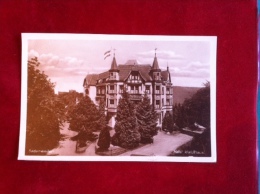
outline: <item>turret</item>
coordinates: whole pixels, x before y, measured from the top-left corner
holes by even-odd
[[[157,49],[155,49],[155,55],[152,67],[150,71],[150,73],[152,77],[152,79],[157,81],[160,80],[161,80],[161,69],[159,67],[157,59],[156,52]]]
[[[114,56],[112,61],[110,70],[109,71],[109,79],[112,80],[119,80],[119,71],[115,57],[115,53],[114,52]]]

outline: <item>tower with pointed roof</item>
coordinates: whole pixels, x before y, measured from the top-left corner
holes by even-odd
[[[155,51],[155,55],[152,67],[150,73],[152,77],[153,81],[160,81],[161,79],[161,68],[160,70],[156,54],[156,48]]]
[[[119,102],[119,97],[120,95],[118,94],[119,88],[119,83],[118,85],[119,79],[119,71],[115,56],[115,49],[114,51],[114,55],[111,64],[111,66],[108,72],[109,72],[109,77],[108,77],[106,85],[107,89],[106,88],[107,93],[106,98],[107,109],[107,114],[108,118],[110,118],[116,115],[118,102]]]
[[[155,54],[152,66],[150,71],[150,75],[152,79],[152,103],[155,109],[159,116],[159,123],[161,123],[163,115],[163,113],[161,116],[161,111],[162,107],[164,104],[164,100],[163,95],[164,89],[162,83],[161,69],[160,69],[156,54],[156,50],[158,49],[155,49]]]
[[[110,73],[109,78],[110,81],[118,81],[119,79],[119,71],[115,57],[115,52],[113,58],[109,72]]]

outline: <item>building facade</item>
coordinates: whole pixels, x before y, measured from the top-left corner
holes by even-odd
[[[159,67],[157,57],[155,52],[155,56],[152,65],[146,64],[138,64],[136,60],[130,60],[125,63],[121,65],[117,65],[115,54],[112,61],[110,69],[108,71],[98,74],[89,74],[85,77],[83,85],[86,96],[87,94],[96,104],[100,104],[100,100],[104,100],[106,105],[106,110],[107,116],[109,120],[114,118],[116,114],[119,100],[125,88],[129,95],[131,101],[137,104],[141,101],[144,94],[147,93],[150,99],[151,103],[158,114],[158,126],[161,126],[163,117],[167,111],[172,111],[173,99],[173,90],[171,80],[171,76],[167,65],[167,70],[162,71]]]

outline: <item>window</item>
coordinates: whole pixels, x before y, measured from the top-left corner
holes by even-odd
[[[130,93],[134,94],[138,94],[139,92],[139,86],[131,86],[131,90]]]
[[[124,87],[125,86],[121,85],[119,87],[119,92],[122,93],[123,93]]]
[[[166,105],[170,105],[170,99],[166,99]]]
[[[112,99],[110,99],[110,104],[113,105],[114,105],[114,100]]]
[[[156,86],[156,91],[155,92],[156,94],[160,94],[160,86]]]
[[[110,90],[114,90],[114,85],[110,85]]]
[[[160,108],[160,100],[156,100],[156,105],[155,106],[156,108]]]
[[[138,73],[136,72],[132,72],[132,79],[137,80],[138,78]]]
[[[164,99],[162,99],[162,107],[164,104]]]
[[[170,94],[170,90],[168,86],[166,89],[166,94]]]
[[[150,86],[145,86],[146,93],[148,93],[149,95],[150,91]]]

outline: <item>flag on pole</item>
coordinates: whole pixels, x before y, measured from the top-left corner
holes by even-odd
[[[104,55],[108,55],[106,54],[110,53],[111,50],[109,50],[105,52]]]
[[[111,55],[109,54],[107,54],[104,58],[104,60]]]
[[[108,56],[109,58],[111,50],[109,50],[105,52],[104,55],[105,56],[104,59],[105,60]]]

